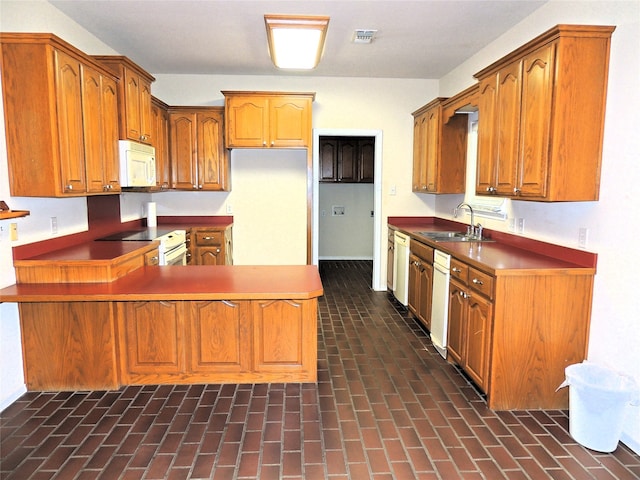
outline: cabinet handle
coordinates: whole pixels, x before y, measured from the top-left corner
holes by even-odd
[[[462,270],[456,267],[453,267],[452,270],[453,273],[461,273]]]
[[[490,193],[494,193],[498,190],[495,188],[496,187],[490,186],[486,188],[486,191]]]
[[[193,188],[196,189],[199,187],[195,184],[193,184]]]
[[[212,240],[215,238],[210,236],[206,236],[202,238],[205,240]]]
[[[202,189],[203,187],[201,183],[199,186],[198,184],[198,189]]]
[[[271,143],[271,146],[274,146],[275,144],[275,143],[273,140]]]
[[[477,285],[483,285],[483,282],[480,280],[476,278],[474,278],[472,279],[472,283],[473,283]]]
[[[521,189],[517,187],[514,187],[513,191],[516,195],[520,193],[521,191]]]
[[[71,184],[67,184],[69,185],[66,185],[65,189],[68,190],[73,190],[73,185]]]
[[[159,261],[159,257],[157,256],[153,256],[155,257],[151,257],[150,261],[154,264]]]
[[[267,142],[265,141],[263,141],[263,146],[266,146],[267,144]]]

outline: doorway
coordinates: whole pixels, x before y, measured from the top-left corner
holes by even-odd
[[[313,147],[312,224],[312,263],[318,266],[319,258],[320,218],[321,213],[320,208],[320,137],[374,137],[375,141],[373,195],[373,268],[371,285],[373,290],[386,290],[386,279],[383,283],[380,277],[381,265],[381,242],[383,225],[381,212],[382,134],[382,130],[338,129],[313,129]],[[326,215],[330,215],[334,212],[324,210]]]

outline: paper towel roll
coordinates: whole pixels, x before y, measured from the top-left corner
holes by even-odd
[[[154,202],[148,202],[147,205],[147,226],[150,227],[156,227],[157,225],[156,203]]]

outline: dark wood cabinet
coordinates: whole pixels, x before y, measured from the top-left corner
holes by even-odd
[[[193,265],[232,265],[232,227],[221,228],[205,227],[194,227],[189,231],[188,240],[188,264]]]
[[[374,177],[375,153],[375,137],[335,137],[321,137],[319,146],[320,176],[320,182],[329,183],[373,183]]]
[[[415,317],[429,330],[431,329],[431,313],[433,281],[433,248],[416,241],[412,239],[410,243],[409,274],[408,308]]]

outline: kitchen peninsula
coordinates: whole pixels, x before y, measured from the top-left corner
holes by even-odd
[[[324,293],[317,268],[313,266],[141,266],[111,281],[79,283],[46,280],[51,283],[20,283],[0,290],[0,302],[19,302],[26,384],[29,390],[90,390],[113,389],[130,384],[196,383],[311,382],[317,381],[317,298]],[[139,249],[142,257],[151,247],[147,244]],[[112,263],[122,262],[117,256]]]

